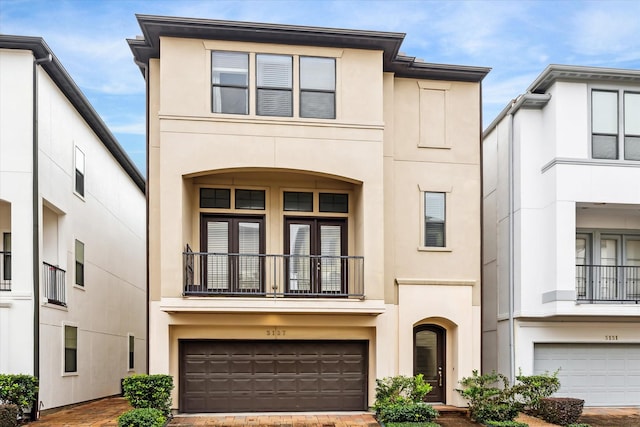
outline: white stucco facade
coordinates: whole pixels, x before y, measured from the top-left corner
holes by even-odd
[[[580,360],[589,360],[587,369],[609,371],[602,357],[581,353],[583,344],[592,344],[607,354],[613,354],[623,345],[629,345],[629,360],[636,361],[640,352],[640,307],[636,281],[638,270],[636,242],[640,234],[640,160],[631,153],[633,141],[627,141],[634,123],[640,122],[640,113],[628,99],[640,90],[640,74],[634,70],[616,70],[552,65],[488,127],[483,140],[484,177],[483,336],[483,370],[494,369],[505,374],[530,374],[560,368],[560,377],[566,384],[560,391],[561,395],[584,398],[587,405],[629,404],[624,395],[640,396],[640,374],[629,363],[625,381],[614,386],[609,382],[593,386],[602,393],[590,394],[574,385],[581,374],[568,368]],[[619,120],[617,139],[618,151],[609,158],[593,152],[598,148],[591,135],[597,135],[592,97],[593,92],[617,94],[619,102],[612,114]],[[557,359],[559,351],[565,351],[565,361]]]
[[[120,393],[120,379],[135,372],[146,372],[146,297],[145,206],[144,181],[54,56],[34,66],[34,60],[44,58],[51,52],[42,39],[3,35],[0,41],[0,233],[3,237],[2,258],[10,254],[10,261],[3,265],[0,299],[0,372],[34,374],[39,377],[39,409],[43,410]],[[133,336],[133,368],[129,369],[129,336]],[[78,168],[83,172],[83,189],[75,182]],[[75,340],[69,331],[65,345],[65,325],[76,329]],[[34,174],[33,145],[37,144],[37,169]],[[6,235],[10,235],[10,248],[4,248]],[[75,357],[68,352],[75,347]],[[33,352],[37,340],[39,351]],[[37,181],[34,198],[34,177]]]

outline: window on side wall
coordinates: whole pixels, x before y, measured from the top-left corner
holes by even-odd
[[[288,55],[256,54],[257,80],[257,115],[264,116],[269,116],[292,117],[293,113],[293,108],[292,85],[293,77],[292,57]]]
[[[446,194],[442,192],[424,192],[424,210],[425,214],[424,221],[424,245],[427,247],[446,247]]]
[[[84,267],[84,243],[78,240],[75,240],[75,284],[80,286],[84,286],[85,282]]]
[[[77,347],[78,340],[77,331],[77,327],[68,325],[64,325],[64,373],[72,373],[77,372]]]
[[[592,158],[615,160],[619,159],[640,161],[640,93],[631,92],[620,90],[593,90],[591,94],[591,120]]]
[[[239,114],[245,115],[249,113],[248,109],[249,101],[248,76],[249,56],[247,53],[214,51],[212,54],[212,111],[216,113]]]
[[[300,57],[300,117],[309,118],[320,118],[331,119],[335,118],[335,89],[336,85],[335,66],[335,59],[331,58],[309,57]]]
[[[2,280],[8,281],[11,280],[11,233],[3,233],[2,261]],[[5,289],[0,289],[1,290]]]
[[[85,156],[83,152],[77,147],[75,149],[75,180],[74,189],[76,193],[83,197],[84,197],[85,193]]]
[[[135,337],[129,333],[128,338],[128,367],[129,371],[134,369],[135,361]]]

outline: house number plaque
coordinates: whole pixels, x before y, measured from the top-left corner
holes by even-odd
[[[616,341],[618,340],[618,336],[616,335],[605,335],[605,340],[610,341]]]
[[[286,330],[282,329],[274,328],[270,329],[268,329],[266,330],[266,334],[267,336],[276,338],[278,337],[282,337],[286,335]]]

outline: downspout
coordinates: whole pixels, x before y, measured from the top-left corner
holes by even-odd
[[[39,379],[39,335],[40,337],[39,318],[40,295],[39,288],[40,260],[39,249],[39,181],[38,156],[39,152],[38,137],[39,132],[38,121],[38,96],[37,71],[38,65],[44,63],[52,61],[52,55],[48,54],[45,58],[34,59],[33,64],[33,77],[32,90],[33,94],[32,107],[32,136],[33,140],[32,165],[32,215],[33,231],[32,235],[33,255],[33,298],[34,302],[33,313],[33,375]],[[31,417],[34,421],[38,418],[39,400],[39,393],[36,393],[35,400],[32,406]]]
[[[513,147],[514,141],[514,115],[515,111],[514,107],[516,102],[514,100],[509,116],[508,148],[509,152],[508,163],[509,223],[509,247],[508,251],[509,255],[509,284],[508,288],[509,300],[509,315],[508,319],[509,333],[509,378],[512,383],[515,381],[515,358],[514,313],[515,299],[514,295],[515,283],[515,270],[514,272],[515,258],[514,250],[515,244],[515,239],[514,234],[515,230],[514,209],[515,204],[514,197],[515,188],[514,181],[514,160],[515,156]]]

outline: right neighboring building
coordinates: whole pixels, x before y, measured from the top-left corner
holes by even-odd
[[[520,372],[524,375],[558,371],[562,387],[557,395],[584,398],[586,406],[613,406],[636,405],[640,402],[640,70],[629,70],[557,65],[549,65],[525,92],[506,107],[483,134],[484,177],[483,188],[483,372],[495,370],[512,378]]]

